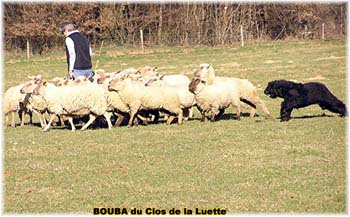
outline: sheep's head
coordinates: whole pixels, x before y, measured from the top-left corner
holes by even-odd
[[[161,83],[164,76],[153,76],[149,78],[145,81],[145,86],[161,86]]]
[[[212,84],[213,84],[215,77],[215,72],[213,66],[210,64],[206,64],[200,64],[200,67],[194,74],[195,77],[199,77],[201,80],[206,81],[209,85]]]
[[[95,71],[95,76],[94,74],[93,79],[95,82],[96,80],[98,84],[104,83],[103,82],[105,79],[105,71],[103,69],[99,69]]]
[[[67,79],[68,78],[56,77],[47,82],[54,84],[56,86],[62,86],[62,85]]]
[[[129,74],[128,77],[132,80],[136,81],[137,80],[141,80],[143,78],[141,74],[137,73],[135,74]]]
[[[136,70],[138,69],[132,68],[128,68],[126,69],[125,69],[121,71],[111,73],[111,77],[119,76],[120,78],[120,76],[124,77],[128,77],[132,79],[133,80],[137,80],[142,76],[140,72],[140,71]]]
[[[101,69],[97,69],[95,72],[95,75],[98,75],[105,74],[105,70]]]
[[[29,76],[27,77],[33,81],[35,82],[33,83],[40,83],[41,82],[43,78],[41,74],[34,76]]]
[[[117,91],[121,90],[124,86],[124,80],[128,77],[118,77],[111,79],[108,86],[108,90],[111,91]]]
[[[158,68],[156,67],[145,66],[145,67],[139,70],[139,73],[143,76],[157,76],[158,74]]]
[[[199,90],[201,89],[201,88],[205,83],[205,81],[202,81],[200,78],[196,77],[194,78],[193,78],[189,85],[189,91],[193,93],[194,93]]]
[[[33,92],[34,95],[39,95],[41,92],[43,88],[47,87],[48,83],[49,82],[43,81],[42,83],[38,84],[36,84],[34,89]]]
[[[33,93],[33,91],[36,87],[38,85],[42,83],[42,76],[40,75],[36,75],[38,76],[28,76],[31,80],[26,82],[20,90],[20,91],[22,94],[29,93]]]

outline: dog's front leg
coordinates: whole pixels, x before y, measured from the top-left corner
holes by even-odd
[[[280,113],[281,123],[282,121],[286,121],[290,120],[291,116],[291,113],[293,109],[293,107],[292,107],[290,102],[288,101],[283,101],[281,104],[281,108]]]

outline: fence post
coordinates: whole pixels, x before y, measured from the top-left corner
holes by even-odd
[[[244,45],[244,41],[243,32],[243,27],[241,24],[240,28],[241,40],[241,47],[245,46]]]
[[[29,62],[30,58],[30,44],[28,38],[26,43],[27,53],[27,59]]]
[[[141,45],[142,52],[144,53],[144,43],[143,34],[143,30],[140,30],[140,33]]]
[[[325,25],[326,24],[322,23],[322,40],[326,39],[325,38]]]
[[[342,37],[343,33],[343,24],[341,22],[340,27],[340,34]]]

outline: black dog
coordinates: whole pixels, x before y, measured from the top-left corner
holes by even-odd
[[[272,98],[280,97],[285,100],[281,103],[281,108],[280,113],[281,121],[287,121],[290,119],[291,113],[294,108],[302,108],[314,104],[318,104],[323,110],[326,109],[330,111],[335,113],[339,113],[342,117],[346,115],[346,109],[345,104],[332,94],[329,90],[324,84],[313,82],[303,84],[284,80],[276,80],[268,83],[268,85],[264,91],[264,93]]]

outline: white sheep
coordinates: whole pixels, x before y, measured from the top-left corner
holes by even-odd
[[[103,115],[106,119],[108,124],[108,128],[111,129],[112,125],[110,119],[111,114],[107,110],[107,105],[105,93],[104,89],[98,85],[88,81],[83,84],[79,85],[67,86],[63,86],[59,87],[47,82],[43,82],[35,85],[35,89],[31,90],[24,90],[28,92],[32,91],[36,95],[41,95],[45,100],[47,104],[47,110],[51,116],[49,122],[44,129],[44,131],[48,131],[56,115],[64,115],[69,117],[69,121],[74,132],[75,128],[73,121],[73,116],[89,115],[89,120],[80,130],[84,130],[95,120],[97,116]]]
[[[189,85],[189,90],[195,94],[195,98],[197,103],[197,106],[202,116],[201,121],[205,121],[207,112],[212,112],[211,121],[214,121],[216,117],[231,105],[232,106],[237,108],[237,119],[240,120],[240,98],[237,91],[234,86],[226,84],[220,83],[222,84],[217,84],[207,85],[199,78],[195,77]]]
[[[128,127],[131,127],[135,116],[139,110],[160,110],[165,112],[169,114],[170,116],[166,123],[170,124],[175,117],[174,115],[178,115],[178,124],[182,124],[183,112],[181,108],[181,103],[177,94],[172,89],[164,87],[145,87],[142,83],[133,81],[129,78],[116,78],[111,80],[109,84],[108,89],[112,91],[117,91],[123,101],[130,109],[130,119],[128,123]]]
[[[190,82],[190,80],[185,76],[186,79],[183,79],[182,75],[167,75],[169,76],[154,77],[148,80],[145,85],[147,86],[160,87],[167,87],[171,88],[178,94],[184,113],[184,120],[186,120],[193,117],[193,111],[192,107],[196,104],[195,98],[193,93],[192,93],[188,90],[188,86]],[[171,82],[168,82],[162,78],[166,77],[171,76],[169,80],[173,81]],[[173,82],[175,80],[180,82]],[[176,79],[179,78],[181,79]]]
[[[118,116],[114,126],[116,127],[121,125],[126,115],[127,114],[128,114],[130,109],[123,103],[119,95],[116,91],[109,91],[108,88],[109,81],[114,78],[123,77],[130,77],[135,80],[135,75],[137,76],[138,71],[134,68],[129,68],[119,72],[105,73],[105,71],[100,69],[95,72],[94,81],[96,83],[100,85],[105,89],[107,97],[108,110],[111,111]],[[141,120],[142,120],[144,124],[147,124],[147,118],[145,118],[139,114],[136,116]],[[137,124],[137,120],[135,120],[136,125]]]
[[[95,80],[100,86],[104,88],[105,92],[106,93],[108,110],[117,113],[118,117],[117,121],[115,123],[114,127],[120,126],[125,117],[125,113],[129,113],[129,108],[122,100],[119,95],[116,91],[109,91],[108,88],[109,83],[111,79],[112,79],[110,75],[106,75],[104,72],[100,71],[98,74],[94,74],[96,75]]]
[[[43,97],[39,95],[36,95],[32,94],[32,91],[36,85],[42,82],[42,78],[41,74],[36,76],[29,76],[32,80],[25,83],[21,89],[19,91],[23,94],[29,94],[28,103],[26,104],[26,108],[30,111],[37,115],[40,122],[41,127],[44,128],[46,125],[45,113],[47,112],[47,104]],[[57,86],[58,85],[63,85],[60,83],[64,83],[65,79],[57,77],[49,81]],[[60,116],[61,126],[64,126],[63,116]],[[30,91],[25,91],[27,90],[32,90]]]
[[[43,97],[39,95],[35,95],[31,94],[28,101],[30,102],[27,104],[27,108],[33,112],[35,114],[36,114],[40,122],[41,128],[43,128],[45,127],[47,123],[46,122],[45,114],[47,110],[47,106],[46,102]],[[62,121],[61,124],[62,126]],[[64,122],[63,125],[64,127]],[[63,120],[62,118],[61,120]]]
[[[208,86],[215,83],[227,83],[237,87],[240,98],[242,102],[246,103],[252,107],[252,109],[250,113],[250,117],[254,117],[256,111],[256,107],[260,107],[267,116],[271,117],[271,114],[267,108],[263,100],[259,96],[256,88],[249,80],[229,77],[225,77],[215,76],[215,72],[213,66],[210,64],[201,64],[199,69],[194,73],[195,77],[199,77],[203,82],[204,80]]]
[[[5,125],[8,126],[8,117],[11,113],[12,118],[11,119],[11,127],[15,127],[15,114],[18,113],[20,118],[21,123],[20,126],[24,126],[24,117],[27,112],[30,116],[30,123],[32,123],[32,114],[31,112],[27,110],[26,105],[30,96],[30,94],[24,94],[20,92],[20,91],[24,84],[22,84],[15,86],[11,87],[5,92],[3,100],[3,110],[5,117]]]

